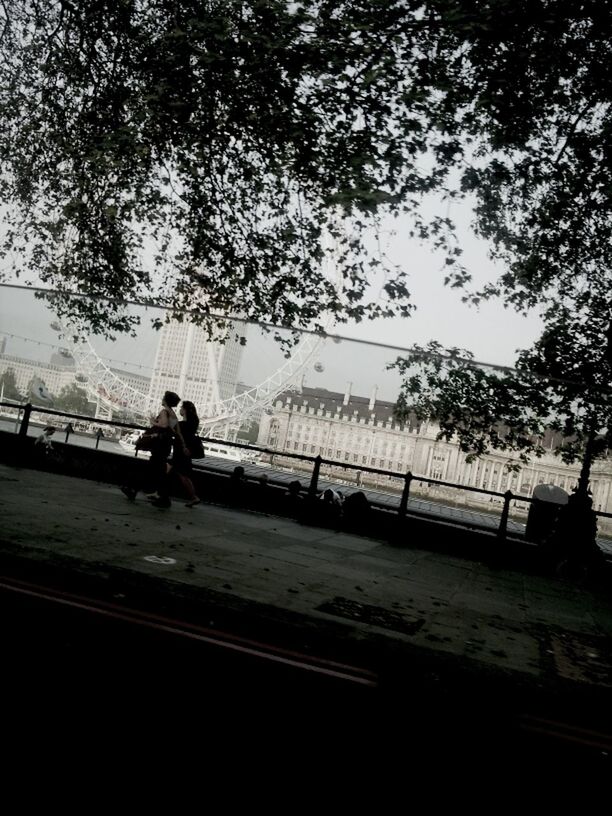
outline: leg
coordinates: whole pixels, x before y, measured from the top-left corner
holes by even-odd
[[[167,462],[165,455],[156,464],[156,478],[157,498],[153,499],[152,504],[157,507],[171,507],[171,502],[169,496],[169,479],[172,469]]]
[[[179,478],[188,497],[188,501],[186,503],[186,507],[192,508],[193,507],[200,503],[200,499],[197,495],[192,481],[190,477],[183,473],[179,473]]]

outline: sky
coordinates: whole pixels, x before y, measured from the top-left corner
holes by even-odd
[[[444,257],[429,246],[408,237],[409,227],[408,222],[397,219],[383,224],[383,236],[386,240],[385,250],[390,260],[409,272],[408,284],[416,309],[409,319],[391,319],[343,325],[339,329],[339,333],[347,336],[406,348],[416,343],[422,344],[434,339],[446,347],[464,348],[472,352],[478,360],[499,365],[512,365],[516,358],[516,350],[529,347],[540,334],[542,323],[537,313],[525,317],[505,307],[499,300],[481,304],[478,309],[461,302],[462,291],[444,286]],[[504,271],[488,258],[489,244],[475,236],[471,227],[472,211],[468,201],[455,204],[449,215],[456,221],[459,244],[463,251],[461,261],[473,277],[473,289],[479,288],[483,283],[494,280]]]

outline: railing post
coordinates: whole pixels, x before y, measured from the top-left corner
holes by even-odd
[[[411,482],[413,478],[412,472],[408,471],[404,477],[404,485],[398,512],[400,518],[405,518],[407,512],[407,508],[410,490]]]
[[[69,442],[68,441],[69,436],[74,430],[73,426],[69,421],[68,423],[65,430],[66,430],[65,443]]]
[[[498,539],[505,540],[507,533],[507,526],[509,514],[509,509],[510,503],[513,497],[513,493],[508,489],[504,494],[504,505],[501,516],[500,524],[497,533]]]
[[[314,465],[309,488],[309,495],[313,498],[316,496],[317,490],[320,467],[321,467],[322,458],[319,454],[314,461]]]
[[[20,427],[18,432],[20,437],[26,437],[28,430],[30,417],[32,410],[32,403],[28,403],[23,406],[23,415]]]
[[[100,439],[104,436],[102,429],[99,429],[96,435],[96,442],[95,449],[97,450],[99,446]]]

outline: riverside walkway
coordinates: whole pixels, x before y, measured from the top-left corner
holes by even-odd
[[[21,565],[21,576],[54,570],[108,585],[115,606],[144,588],[157,598],[188,599],[192,611],[200,603],[207,623],[226,630],[233,637],[267,642],[280,654],[316,655],[320,667],[354,666],[356,682],[377,687],[415,707],[420,691],[430,700],[459,701],[464,690],[470,688],[470,700],[497,712],[506,724],[533,731],[563,731],[563,738],[606,760],[612,747],[609,698],[612,690],[612,601],[605,589],[593,590],[525,571],[428,550],[428,541],[409,541],[410,546],[400,546],[277,517],[206,504],[190,509],[175,500],[170,510],[157,510],[141,498],[132,504],[112,485],[0,464],[0,566]]]

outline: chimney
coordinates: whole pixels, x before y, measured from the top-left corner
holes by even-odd
[[[347,385],[343,400],[343,404],[344,406],[348,405],[351,396],[351,392],[352,382],[348,381]]]
[[[371,397],[369,403],[368,408],[371,412],[373,410],[375,405],[378,386],[375,385],[373,389]]]

